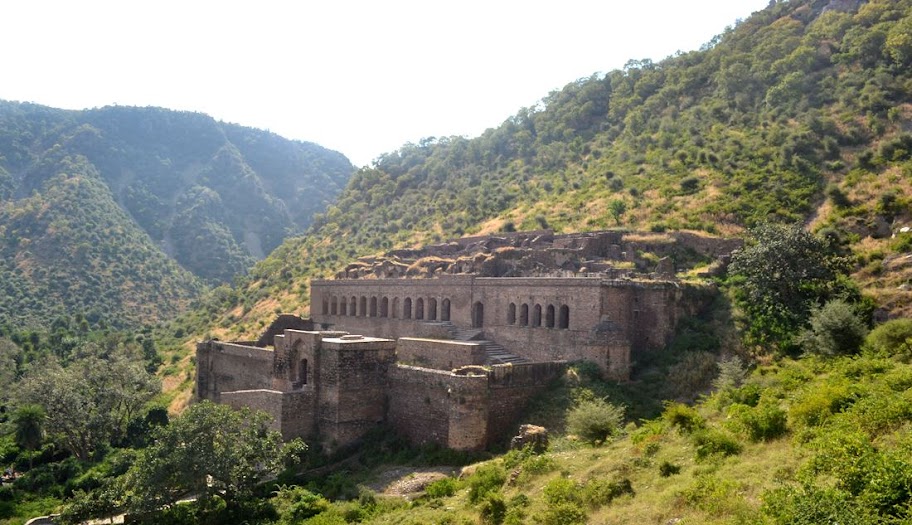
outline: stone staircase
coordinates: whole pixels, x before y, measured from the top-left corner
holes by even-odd
[[[436,323],[444,327],[452,336],[453,340],[478,343],[485,349],[486,357],[485,365],[526,363],[531,361],[525,358],[509,352],[502,346],[494,341],[485,339],[483,330],[474,328],[463,328],[455,326],[453,323],[447,321]]]

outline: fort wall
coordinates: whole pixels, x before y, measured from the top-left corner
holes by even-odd
[[[253,347],[244,344],[210,341],[197,345],[197,394],[199,398],[220,402],[220,393],[228,391],[253,390],[271,387],[271,381],[273,362],[273,352],[268,349]]]
[[[455,341],[443,341],[435,339],[413,338],[399,338],[397,346],[397,358],[400,363],[422,367],[443,370],[450,370],[464,366],[485,364],[486,356],[485,349],[478,343]]]

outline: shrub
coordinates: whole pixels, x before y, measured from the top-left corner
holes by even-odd
[[[705,420],[692,407],[679,403],[667,403],[662,418],[671,425],[678,428],[685,433],[691,433],[705,427]]]
[[[803,397],[793,403],[789,409],[789,416],[793,421],[808,426],[819,426],[833,414],[838,412],[853,403],[856,397],[855,389],[846,381],[836,383],[827,383],[815,385],[814,389],[805,393]]]
[[[897,355],[905,357],[912,357],[912,319],[895,319],[886,322],[878,326],[868,334],[864,342],[864,351],[881,355]]]
[[[743,448],[736,438],[726,433],[712,429],[708,430],[701,430],[693,434],[693,440],[696,450],[696,456],[698,460],[702,460],[712,457],[721,457],[733,455],[740,453]]]
[[[669,368],[667,387],[672,397],[679,398],[686,398],[691,399],[696,398],[698,393],[708,388],[717,374],[716,355],[707,351],[688,351],[681,355],[678,362]]]
[[[595,508],[606,505],[616,498],[626,494],[634,494],[631,482],[627,477],[616,481],[602,480],[590,480],[583,486],[582,495],[582,500],[591,507]]]
[[[787,415],[785,411],[771,403],[763,403],[753,408],[746,405],[736,404],[728,408],[729,417],[733,418],[737,426],[745,432],[752,442],[767,441],[780,437],[787,431]]]
[[[730,507],[731,503],[731,499],[735,492],[736,487],[735,483],[729,480],[720,479],[712,475],[701,475],[695,480],[693,484],[683,491],[681,495],[685,501],[690,505],[710,513],[719,513],[723,510]]]
[[[845,301],[836,299],[828,302],[822,307],[813,309],[810,316],[810,329],[803,331],[800,338],[802,346],[807,352],[828,355],[845,355],[857,353],[867,334],[867,329],[853,307]]]
[[[498,492],[489,492],[485,497],[479,508],[481,518],[483,523],[493,525],[501,525],[504,521],[507,509],[503,496]]]
[[[763,495],[762,512],[773,519],[775,523],[786,523],[792,525],[815,525],[823,523],[839,523],[865,525],[879,522],[858,506],[845,492],[830,488],[819,488],[811,486],[799,487],[786,486],[767,492]]]
[[[542,522],[545,525],[581,525],[587,523],[587,515],[583,508],[577,503],[565,503],[551,506],[543,513]]]
[[[674,464],[667,461],[665,461],[660,464],[659,468],[659,472],[662,477],[668,477],[679,474],[681,469],[679,465]]]
[[[293,523],[302,520],[315,516],[327,510],[330,505],[329,501],[320,495],[298,486],[282,486],[276,492],[272,501],[276,509],[283,516],[283,522]]]
[[[576,503],[581,503],[580,485],[572,480],[562,477],[558,477],[548,482],[543,489],[544,499],[549,506],[559,505],[558,504],[571,502]]]
[[[428,485],[425,490],[426,495],[431,498],[451,497],[456,493],[458,486],[458,481],[450,477],[447,477],[433,482]]]
[[[469,477],[468,481],[469,491],[469,499],[471,503],[477,503],[482,500],[484,496],[493,491],[501,488],[506,480],[506,472],[500,465],[489,463],[479,467],[473,475]]]
[[[615,405],[600,399],[582,401],[567,414],[567,427],[570,432],[591,443],[599,442],[618,433],[622,425],[624,414],[624,407]]]
[[[734,356],[729,358],[723,359],[717,363],[718,374],[712,382],[712,387],[718,391],[725,391],[732,390],[741,386],[748,373],[743,360],[739,356]]]

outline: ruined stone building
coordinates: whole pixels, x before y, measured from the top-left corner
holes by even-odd
[[[634,234],[613,231],[558,236],[543,231],[464,239],[419,250],[402,250],[352,263],[334,279],[311,281],[311,319],[281,316],[258,342],[203,342],[197,347],[197,396],[236,406],[249,406],[269,412],[285,438],[317,436],[330,449],[355,442],[370,429],[383,422],[415,443],[435,443],[457,449],[481,449],[508,437],[531,396],[547,387],[566,361],[586,360],[596,363],[610,379],[626,380],[639,355],[662,350],[669,341],[680,318],[697,313],[712,295],[712,287],[678,280],[676,271],[703,265],[710,274],[738,242],[689,234]]]

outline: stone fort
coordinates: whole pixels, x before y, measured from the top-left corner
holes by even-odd
[[[330,279],[312,281],[310,319],[282,314],[258,341],[238,342],[205,341],[197,347],[197,396],[202,399],[267,411],[285,438],[315,438],[331,449],[356,442],[369,430],[384,422],[415,444],[434,443],[463,451],[482,449],[503,441],[515,428],[529,399],[549,386],[566,362],[586,360],[598,364],[606,378],[627,381],[638,357],[662,350],[673,336],[679,319],[697,314],[714,295],[714,288],[699,279],[724,269],[726,258],[741,242],[685,232],[655,234],[612,231],[560,235],[541,230],[465,238],[416,250],[397,250],[382,256],[361,258]],[[695,279],[681,280],[683,272]]]

